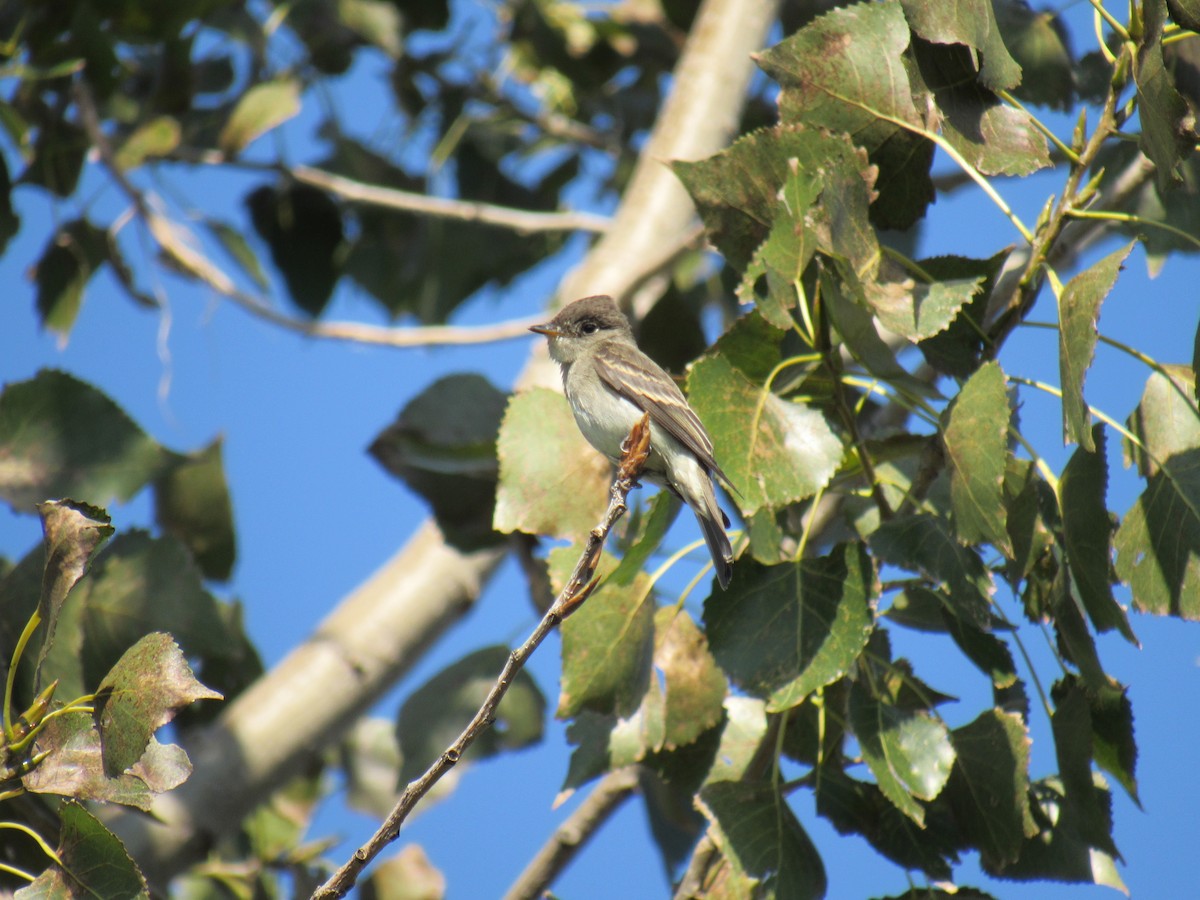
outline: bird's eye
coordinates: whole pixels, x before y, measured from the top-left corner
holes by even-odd
[[[588,335],[594,334],[599,328],[598,324],[593,321],[586,321],[581,324],[580,329],[583,334]]]

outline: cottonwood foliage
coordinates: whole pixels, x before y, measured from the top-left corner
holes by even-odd
[[[1144,395],[1136,410],[1097,410],[1084,395],[1101,313],[1133,244],[1120,245],[1064,282],[1057,274],[1087,244],[1117,231],[1143,243],[1153,264],[1196,247],[1193,69],[1197,24],[1191,4],[1151,0],[1102,19],[1106,45],[1076,56],[1062,22],[1009,0],[963,4],[889,1],[785,6],[783,40],[757,57],[769,83],[749,101],[742,137],[709,160],[673,163],[722,261],[690,255],[639,330],[643,346],[680,374],[733,483],[740,555],[728,592],[702,585],[681,605],[646,573],[675,511],[661,495],[630,518],[599,589],[565,625],[558,716],[569,721],[568,790],[635,763],[664,860],[699,896],[823,897],[828,879],[796,800],[928,882],[950,882],[968,852],[993,876],[1121,885],[1110,792],[1138,797],[1134,713],[1125,686],[1106,672],[1097,636],[1138,641],[1125,596],[1139,614],[1200,619],[1200,427],[1195,366],[1148,363]],[[273,270],[299,318],[319,320],[335,287],[347,282],[407,324],[441,323],[481,285],[507,281],[563,247],[563,237],[408,211],[349,195],[347,183],[445,195],[528,211],[554,211],[565,186],[618,195],[696,10],[671,2],[642,15],[520,0],[498,5],[495,46],[470,47],[445,4],[349,0],[251,6],[217,0],[162,3],[28,2],[1,6],[0,251],[19,228],[11,194],[36,185],[64,211],[33,271],[43,326],[67,336],[95,273],[104,268],[135,303],[158,306],[147,269],[159,264],[241,302],[269,306]],[[0,567],[0,658],[10,667],[0,759],[0,820],[25,836],[4,841],[6,870],[37,876],[19,897],[145,894],[139,868],[83,800],[140,805],[188,777],[187,738],[220,708],[193,700],[235,697],[261,670],[235,605],[212,594],[233,568],[236,539],[219,444],[186,454],[160,446],[94,386],[49,370],[6,385],[0,397],[0,495],[15,509],[44,516],[46,544]],[[426,499],[448,539],[464,549],[496,545],[512,532],[576,539],[594,523],[608,476],[583,445],[559,395],[539,389],[512,396],[472,374],[433,383],[373,445],[380,462]],[[402,705],[397,739],[369,722],[345,738],[341,758],[356,804],[384,810],[396,778],[418,774],[471,715],[505,651],[475,647]],[[349,180],[330,183],[252,143],[296,116],[321,81],[339,78],[363,53],[389,60],[391,99],[401,134],[433,136],[431,157],[403,163],[344,131],[328,109],[313,170]],[[245,821],[186,882],[192,896],[279,891],[284,871],[301,887],[321,875],[321,843],[303,843],[318,782],[301,779],[290,791],[287,817],[271,804]],[[1038,221],[1012,221],[1020,240],[988,257],[913,258],[905,252],[940,191],[1004,190],[1005,180],[1053,167],[1057,183]],[[1057,308],[1063,439],[1077,447],[1061,472],[1033,457],[1014,411],[1027,391],[1044,389],[1005,365],[1004,346],[1042,294]],[[155,178],[187,181],[196,165],[250,173],[243,205],[257,239],[200,206],[187,215],[151,194]],[[991,697],[968,711],[892,647],[904,629],[933,635],[941,654],[963,656]],[[525,676],[501,708],[503,727],[474,758],[541,740],[545,696]],[[80,195],[94,183],[113,184],[157,249],[158,261],[132,258],[120,216],[105,218]],[[102,506],[152,490],[159,529],[114,534]],[[1145,488],[1130,509],[1108,510],[1109,444],[1117,441]],[[1062,666],[1037,672],[1017,660],[1044,630]],[[713,297],[727,316],[719,338],[706,347],[698,314]],[[1034,772],[1029,761],[1033,730],[1053,741],[1055,767]],[[569,546],[541,562],[553,584],[572,567]],[[1066,110],[1078,126],[1058,135],[1035,115]],[[179,746],[159,744],[153,732],[179,712]],[[381,873],[425,871],[409,853]],[[931,176],[936,149],[960,177]]]

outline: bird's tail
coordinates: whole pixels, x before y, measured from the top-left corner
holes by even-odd
[[[733,560],[733,550],[722,522],[729,521],[717,504],[714,491],[710,483],[706,492],[704,509],[698,505],[693,508],[713,562],[715,574],[722,589],[726,589],[732,576]]]

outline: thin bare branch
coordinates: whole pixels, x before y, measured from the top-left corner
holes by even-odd
[[[455,766],[478,736],[494,723],[496,709],[516,676],[536,649],[559,623],[582,605],[599,582],[593,578],[603,545],[612,527],[625,512],[628,493],[633,489],[649,454],[650,440],[649,413],[633,426],[625,445],[623,457],[610,491],[610,502],[600,523],[592,530],[573,572],[555,601],[523,644],[510,654],[488,696],[468,725],[419,778],[408,784],[391,812],[377,831],[312,896],[313,900],[326,900],[345,896],[366,866],[389,844],[398,838],[401,826],[416,805],[441,778]]]
[[[541,321],[541,317],[507,321],[481,326],[427,326],[396,328],[349,322],[322,322],[298,318],[279,311],[264,298],[237,288],[232,278],[200,251],[191,233],[159,212],[152,197],[133,184],[115,161],[111,145],[103,132],[91,94],[83,82],[77,81],[75,93],[84,127],[109,174],[129,200],[160,249],[179,271],[200,281],[247,312],[267,322],[308,337],[400,348],[407,347],[488,343],[528,336],[528,327]]]
[[[540,212],[480,202],[436,197],[421,193],[371,184],[306,165],[291,166],[227,158],[221,151],[180,149],[171,153],[171,159],[194,164],[234,167],[281,174],[296,181],[328,192],[348,202],[511,229],[519,234],[546,232],[578,231],[603,234],[612,224],[608,217],[590,213],[573,211]]]
[[[630,766],[610,772],[601,779],[583,802],[560,824],[504,895],[504,900],[533,900],[541,895],[571,861],[586,842],[638,788],[638,767]]]

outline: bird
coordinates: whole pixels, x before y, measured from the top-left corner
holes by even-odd
[[[669,374],[637,347],[629,321],[609,295],[583,297],[563,307],[550,321],[529,329],[547,338],[550,357],[559,365],[567,399],[579,431],[592,446],[616,464],[622,456],[621,446],[635,423],[650,413],[650,451],[643,472],[648,481],[668,488],[692,509],[706,542],[720,587],[726,589],[731,579],[734,557],[726,530],[730,523],[716,501],[713,476],[730,486],[728,478],[717,463],[709,434]]]

